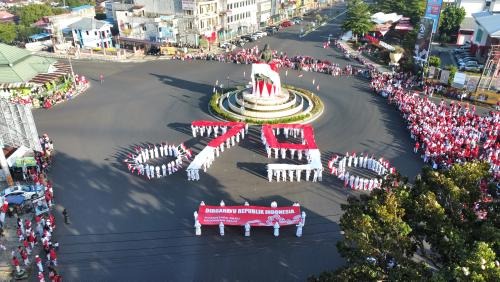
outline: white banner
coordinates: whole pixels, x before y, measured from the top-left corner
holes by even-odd
[[[449,77],[450,75],[450,71],[448,70],[443,70],[441,71],[440,82],[444,84],[448,84]]]

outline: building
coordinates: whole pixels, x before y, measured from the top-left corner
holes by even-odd
[[[128,4],[119,2],[111,1],[106,1],[105,4],[105,10],[106,18],[107,20],[116,24],[117,23],[116,16],[116,12],[119,11],[128,11],[134,7],[136,5],[132,4]]]
[[[0,84],[17,83],[27,83],[40,74],[53,72],[55,70],[54,63],[57,62],[53,59],[36,56],[33,55],[27,50],[0,43]]]
[[[500,13],[493,13],[489,11],[484,11],[472,15],[475,20],[477,26],[472,41],[471,52],[476,54],[478,56],[484,58],[488,55],[488,51],[492,45],[500,45]]]
[[[474,35],[474,32],[477,28],[476,22],[472,15],[483,11],[500,12],[500,0],[457,0],[455,1],[451,1],[448,5],[454,4],[464,8],[466,13],[465,17],[460,26],[456,42],[458,45],[462,45],[466,42],[471,42]]]
[[[182,15],[183,11],[182,7],[184,2],[187,0],[133,0],[134,4],[143,6],[146,13],[162,15]],[[186,2],[190,2],[189,0]]]
[[[223,5],[222,26],[224,31],[223,33],[223,37],[226,40],[242,35],[254,32],[254,31],[258,30],[259,27],[257,19],[257,0],[223,0],[221,5]]]
[[[92,18],[82,18],[82,19],[70,25],[69,27],[72,31],[74,45],[80,48],[108,48],[113,47],[113,44],[111,30],[112,25],[104,21],[97,20]]]
[[[257,20],[260,28],[267,26],[269,23],[271,18],[272,6],[271,0],[257,0]]]
[[[91,5],[81,5],[83,6],[74,7],[69,10],[71,11],[70,13],[74,15],[77,15],[83,17],[92,17],[92,18],[96,16],[95,9],[95,7]]]
[[[123,44],[131,43],[132,46],[136,43],[144,43],[147,45],[158,45],[162,43],[176,43],[178,35],[178,19],[174,16],[155,16],[146,14],[144,8],[139,6],[134,6],[133,8],[127,11],[116,11],[117,24],[120,36],[120,43]]]
[[[211,42],[217,41],[217,35],[221,28],[220,11],[221,7],[218,0],[182,0],[182,11],[183,9],[182,19],[180,23],[180,28],[178,41],[181,45],[186,44],[193,46],[199,46],[200,41],[200,37],[204,37]]]
[[[4,10],[0,10],[0,23],[14,22],[15,16],[8,12]]]

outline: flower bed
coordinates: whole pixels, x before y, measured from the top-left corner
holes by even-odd
[[[33,108],[50,108],[54,105],[71,99],[86,90],[90,83],[82,76],[75,75],[74,79],[70,77],[64,77],[54,81],[45,83],[45,85],[37,87],[25,87],[14,89],[8,89],[10,96],[8,99],[12,102],[24,105],[32,105]]]

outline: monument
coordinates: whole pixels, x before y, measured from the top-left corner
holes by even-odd
[[[269,45],[266,44],[263,49],[260,55],[260,61],[251,65],[251,79],[248,85],[238,87],[238,90],[233,91],[221,96],[217,103],[212,103],[218,106],[213,110],[221,116],[229,117],[233,120],[262,123],[273,121],[274,122],[307,122],[313,120],[322,113],[323,106],[319,98],[309,91],[288,86],[282,85],[279,70],[279,61],[274,59]]]

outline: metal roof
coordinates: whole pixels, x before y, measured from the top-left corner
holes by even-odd
[[[27,51],[27,50],[8,45],[6,44],[0,43],[0,66],[4,65],[8,65],[15,64],[16,62],[21,60],[31,55],[31,52]]]
[[[495,14],[488,12],[478,12],[480,13],[476,13],[472,14],[478,24],[487,32],[490,37],[500,37],[500,14]]]
[[[12,83],[27,82],[36,76],[41,73],[48,73],[52,66],[56,61],[55,59],[46,58],[33,55],[27,50],[4,44],[0,44],[0,83]]]
[[[93,19],[95,18],[82,18],[82,19],[68,26],[68,27],[72,29],[85,30],[89,30],[100,29],[104,26],[109,26],[111,27],[112,25],[104,21]]]

